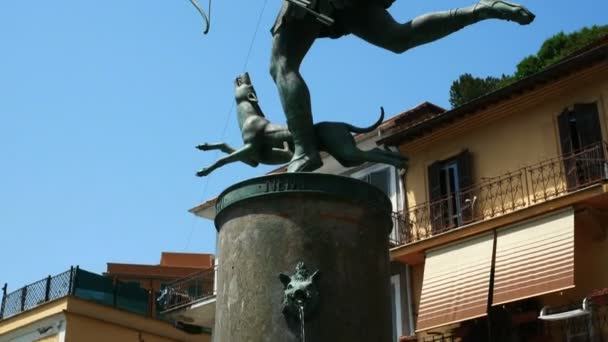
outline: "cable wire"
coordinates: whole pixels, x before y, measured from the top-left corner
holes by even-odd
[[[263,15],[265,11],[268,0],[264,0],[261,10],[260,10],[254,33],[250,42],[246,56],[243,64],[242,71],[245,72],[255,43]],[[235,105],[235,101],[231,99],[231,104],[228,111],[226,115],[225,123],[219,141],[223,141],[225,137]],[[190,233],[189,233],[185,249],[183,250],[187,251],[190,245],[196,223],[196,217],[193,217]],[[201,203],[205,199],[209,183],[211,176],[211,174],[206,177],[202,192],[202,197],[200,201]],[[216,150],[215,152],[214,161],[218,158],[220,152]]]

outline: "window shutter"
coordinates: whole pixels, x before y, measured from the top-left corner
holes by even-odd
[[[598,114],[598,111],[596,103],[591,103],[589,104],[576,104],[574,107],[575,114],[577,119],[577,127],[579,131],[582,147],[586,148],[592,145],[602,142],[602,136]]]
[[[558,121],[558,127],[559,131],[560,143],[562,151],[562,155],[569,155],[572,151],[572,139],[570,131],[569,122],[569,116],[570,112],[566,109],[557,117]]]
[[[428,171],[429,193],[429,198],[430,202],[436,201],[442,197],[441,190],[440,176],[441,162],[437,161],[429,166]]]
[[[572,139],[569,120],[570,112],[567,108],[557,117],[558,121],[558,125],[560,142],[564,164],[565,176],[568,189],[575,188],[577,183],[576,168],[576,162],[572,156],[573,148]]]
[[[443,213],[442,209],[441,202],[435,203],[442,198],[440,172],[442,164],[439,160],[428,167],[429,200],[429,219],[431,226],[432,232],[435,232],[443,228]]]
[[[461,214],[462,223],[466,224],[472,221],[473,217],[473,206],[475,193],[470,189],[473,183],[472,176],[472,169],[471,154],[467,149],[457,156],[458,179],[460,192],[456,194],[458,202],[460,201]]]
[[[471,154],[467,149],[457,156],[457,163],[459,178],[459,188],[461,191],[466,190],[472,185],[472,176],[471,167],[472,169],[471,160]]]
[[[603,161],[604,157],[602,140],[602,134],[598,115],[598,111],[596,103],[590,103],[588,104],[575,104],[574,109],[577,121],[577,126],[580,137],[581,144],[584,151],[577,154],[576,162],[579,185],[584,185],[602,178]]]

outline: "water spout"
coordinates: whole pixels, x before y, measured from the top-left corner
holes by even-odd
[[[288,326],[294,335],[299,336],[301,342],[305,342],[305,320],[313,317],[318,309],[319,303],[319,286],[320,272],[316,271],[310,274],[303,262],[299,262],[296,267],[296,272],[291,276],[284,274],[280,274],[279,278],[283,284],[284,288],[283,299],[283,312]]]

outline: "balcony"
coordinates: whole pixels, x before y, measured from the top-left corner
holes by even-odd
[[[196,273],[192,275],[167,284],[158,300],[163,309],[162,313],[164,317],[191,325],[195,325],[203,327],[213,327],[215,319],[215,303],[216,287],[215,276],[218,268],[213,268]]]
[[[397,239],[392,242],[394,246],[406,245],[457,229],[463,226],[491,219],[542,203],[603,182],[608,178],[608,165],[606,157],[606,145],[602,142],[572,153],[540,162],[496,177],[482,179],[482,181],[458,192],[451,194],[433,202],[425,202],[398,213],[394,213],[395,226]]]

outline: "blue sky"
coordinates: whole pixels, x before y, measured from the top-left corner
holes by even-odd
[[[201,19],[187,0],[23,1],[0,1],[0,268],[0,283],[8,282],[10,291],[75,264],[94,272],[104,272],[106,262],[157,264],[162,251],[215,252],[215,230],[212,223],[194,217],[187,210],[237,181],[265,173],[270,168],[232,164],[201,180],[193,175],[197,169],[212,162],[218,154],[194,150],[195,144],[223,140],[235,146],[242,144],[232,109],[234,76],[246,69],[251,75],[263,108],[273,122],[284,122],[277,94],[268,72],[271,37],[268,31],[282,2],[278,1],[251,0],[213,1],[211,33],[203,37]],[[375,48],[351,36],[337,40],[318,40],[301,68],[312,92],[315,120],[341,120],[364,126],[374,121],[381,104],[391,116],[427,100],[447,108],[450,83],[465,71],[480,76],[510,74],[519,60],[537,50],[544,39],[561,30],[568,32],[591,24],[607,24],[608,2],[600,0],[556,1],[527,0],[526,5],[537,14],[537,20],[527,28],[508,22],[489,21],[472,26],[440,41],[397,55]],[[389,11],[402,22],[424,13],[469,5],[465,0],[423,1],[398,0]],[[259,20],[260,24],[248,59],[248,53]]]

